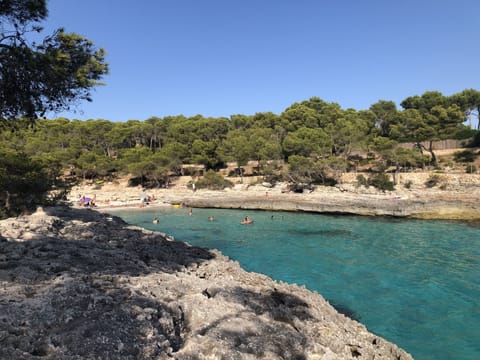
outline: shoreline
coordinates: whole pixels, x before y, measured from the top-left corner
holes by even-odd
[[[169,207],[182,204],[186,207],[201,208],[245,209],[258,210],[304,212],[369,216],[381,216],[412,219],[428,219],[474,221],[480,220],[480,195],[476,187],[465,191],[418,190],[383,192],[361,189],[344,186],[343,188],[318,186],[312,193],[298,193],[284,192],[281,187],[267,188],[258,185],[217,191],[207,190],[200,190],[194,191],[183,189],[150,189],[146,191],[138,187],[128,189],[117,184],[107,189],[92,189],[85,185],[73,190],[68,199],[75,207],[79,207],[77,199],[83,194],[88,193],[98,198],[95,209],[102,212],[114,211],[124,209],[139,210],[149,208]],[[142,203],[139,194],[146,194],[155,198],[147,204]],[[117,195],[122,193],[123,197]]]
[[[239,264],[217,251],[188,245],[181,241],[171,241],[161,233],[130,225],[115,216],[85,209],[56,206],[51,208],[40,208],[34,213],[0,221],[0,267],[2,271],[0,301],[2,316],[0,358],[60,358],[65,359],[90,358],[144,358],[167,359],[213,358],[246,359],[321,358],[342,359],[373,358],[410,360],[412,356],[388,340],[370,332],[364,325],[340,313],[318,293],[297,285],[276,281],[265,275],[245,271]]]

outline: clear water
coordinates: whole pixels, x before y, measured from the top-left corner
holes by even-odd
[[[419,360],[434,359],[480,359],[480,227],[455,222],[402,220],[347,216],[332,216],[316,214],[214,209],[194,209],[190,217],[187,209],[122,210],[113,212],[130,223],[174,235],[176,240],[186,241],[193,245],[218,249],[231,258],[238,261],[246,270],[263,273],[275,279],[302,285],[321,294],[340,310],[366,325],[369,330],[397,344]],[[250,225],[239,225],[240,220],[248,215],[256,221]],[[152,218],[159,215],[160,224],[152,224]],[[211,215],[217,219],[213,223],[206,219]]]

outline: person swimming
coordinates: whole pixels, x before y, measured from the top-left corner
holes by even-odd
[[[249,224],[253,223],[253,219],[252,219],[247,216],[248,217],[246,217],[239,223],[242,224]]]
[[[152,222],[155,224],[158,224],[159,222],[159,220],[157,216],[154,217]]]

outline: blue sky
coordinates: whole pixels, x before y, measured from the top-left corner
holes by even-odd
[[[279,114],[292,104],[316,96],[328,102],[336,102],[343,108],[367,109],[378,100],[392,100],[398,105],[406,97],[434,89],[448,96],[468,88],[480,89],[480,55],[478,17],[480,13],[480,0],[335,0],[97,0],[48,0],[49,16],[43,24],[47,31],[60,27],[85,36],[106,50],[111,73],[103,79],[107,85],[94,90],[92,103],[81,103],[77,111],[49,116],[65,116],[72,119],[105,119],[113,121],[144,120],[152,116],[162,117],[172,115],[218,117],[269,111]]]

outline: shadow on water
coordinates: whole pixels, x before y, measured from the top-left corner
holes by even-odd
[[[337,311],[338,312],[348,317],[353,320],[360,322],[361,318],[360,314],[351,308],[341,303],[337,302],[334,300],[327,299],[327,300]]]
[[[339,229],[292,229],[287,231],[293,235],[302,235],[307,236],[311,235],[328,236],[352,236],[353,232],[349,230]]]

